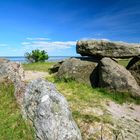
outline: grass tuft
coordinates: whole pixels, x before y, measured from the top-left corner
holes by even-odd
[[[34,134],[33,129],[32,129],[30,124],[22,118],[20,111],[16,102],[16,100],[14,96],[14,87],[11,83],[10,85],[5,83],[0,83],[0,140],[34,140]]]
[[[118,62],[118,64],[123,65],[125,68],[127,66],[130,60],[131,59],[116,59]]]

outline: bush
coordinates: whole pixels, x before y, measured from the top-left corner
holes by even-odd
[[[43,50],[37,50],[39,49],[35,50],[31,50],[33,51],[30,53],[26,52],[28,53],[25,53],[25,57],[27,60],[28,61],[32,63],[35,62],[43,62],[49,58],[47,52]]]

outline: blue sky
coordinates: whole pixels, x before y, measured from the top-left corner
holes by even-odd
[[[0,3],[0,56],[23,56],[25,52],[29,52],[34,49],[45,49],[49,55],[54,56],[60,56],[64,55],[67,56],[76,55],[75,46],[77,40],[84,39],[107,39],[115,41],[120,41],[136,43],[140,43],[140,0],[1,0]]]

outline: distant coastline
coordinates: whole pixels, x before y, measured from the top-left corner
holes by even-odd
[[[5,58],[11,61],[17,62],[26,63],[27,62],[24,56],[0,56],[0,58]],[[72,57],[78,57],[76,56],[49,56],[49,59],[46,61],[50,62],[54,62],[61,61],[61,60],[66,59]]]

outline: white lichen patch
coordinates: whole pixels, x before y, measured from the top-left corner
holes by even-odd
[[[50,96],[46,95],[41,98],[41,102],[44,102],[50,98],[48,97]]]

